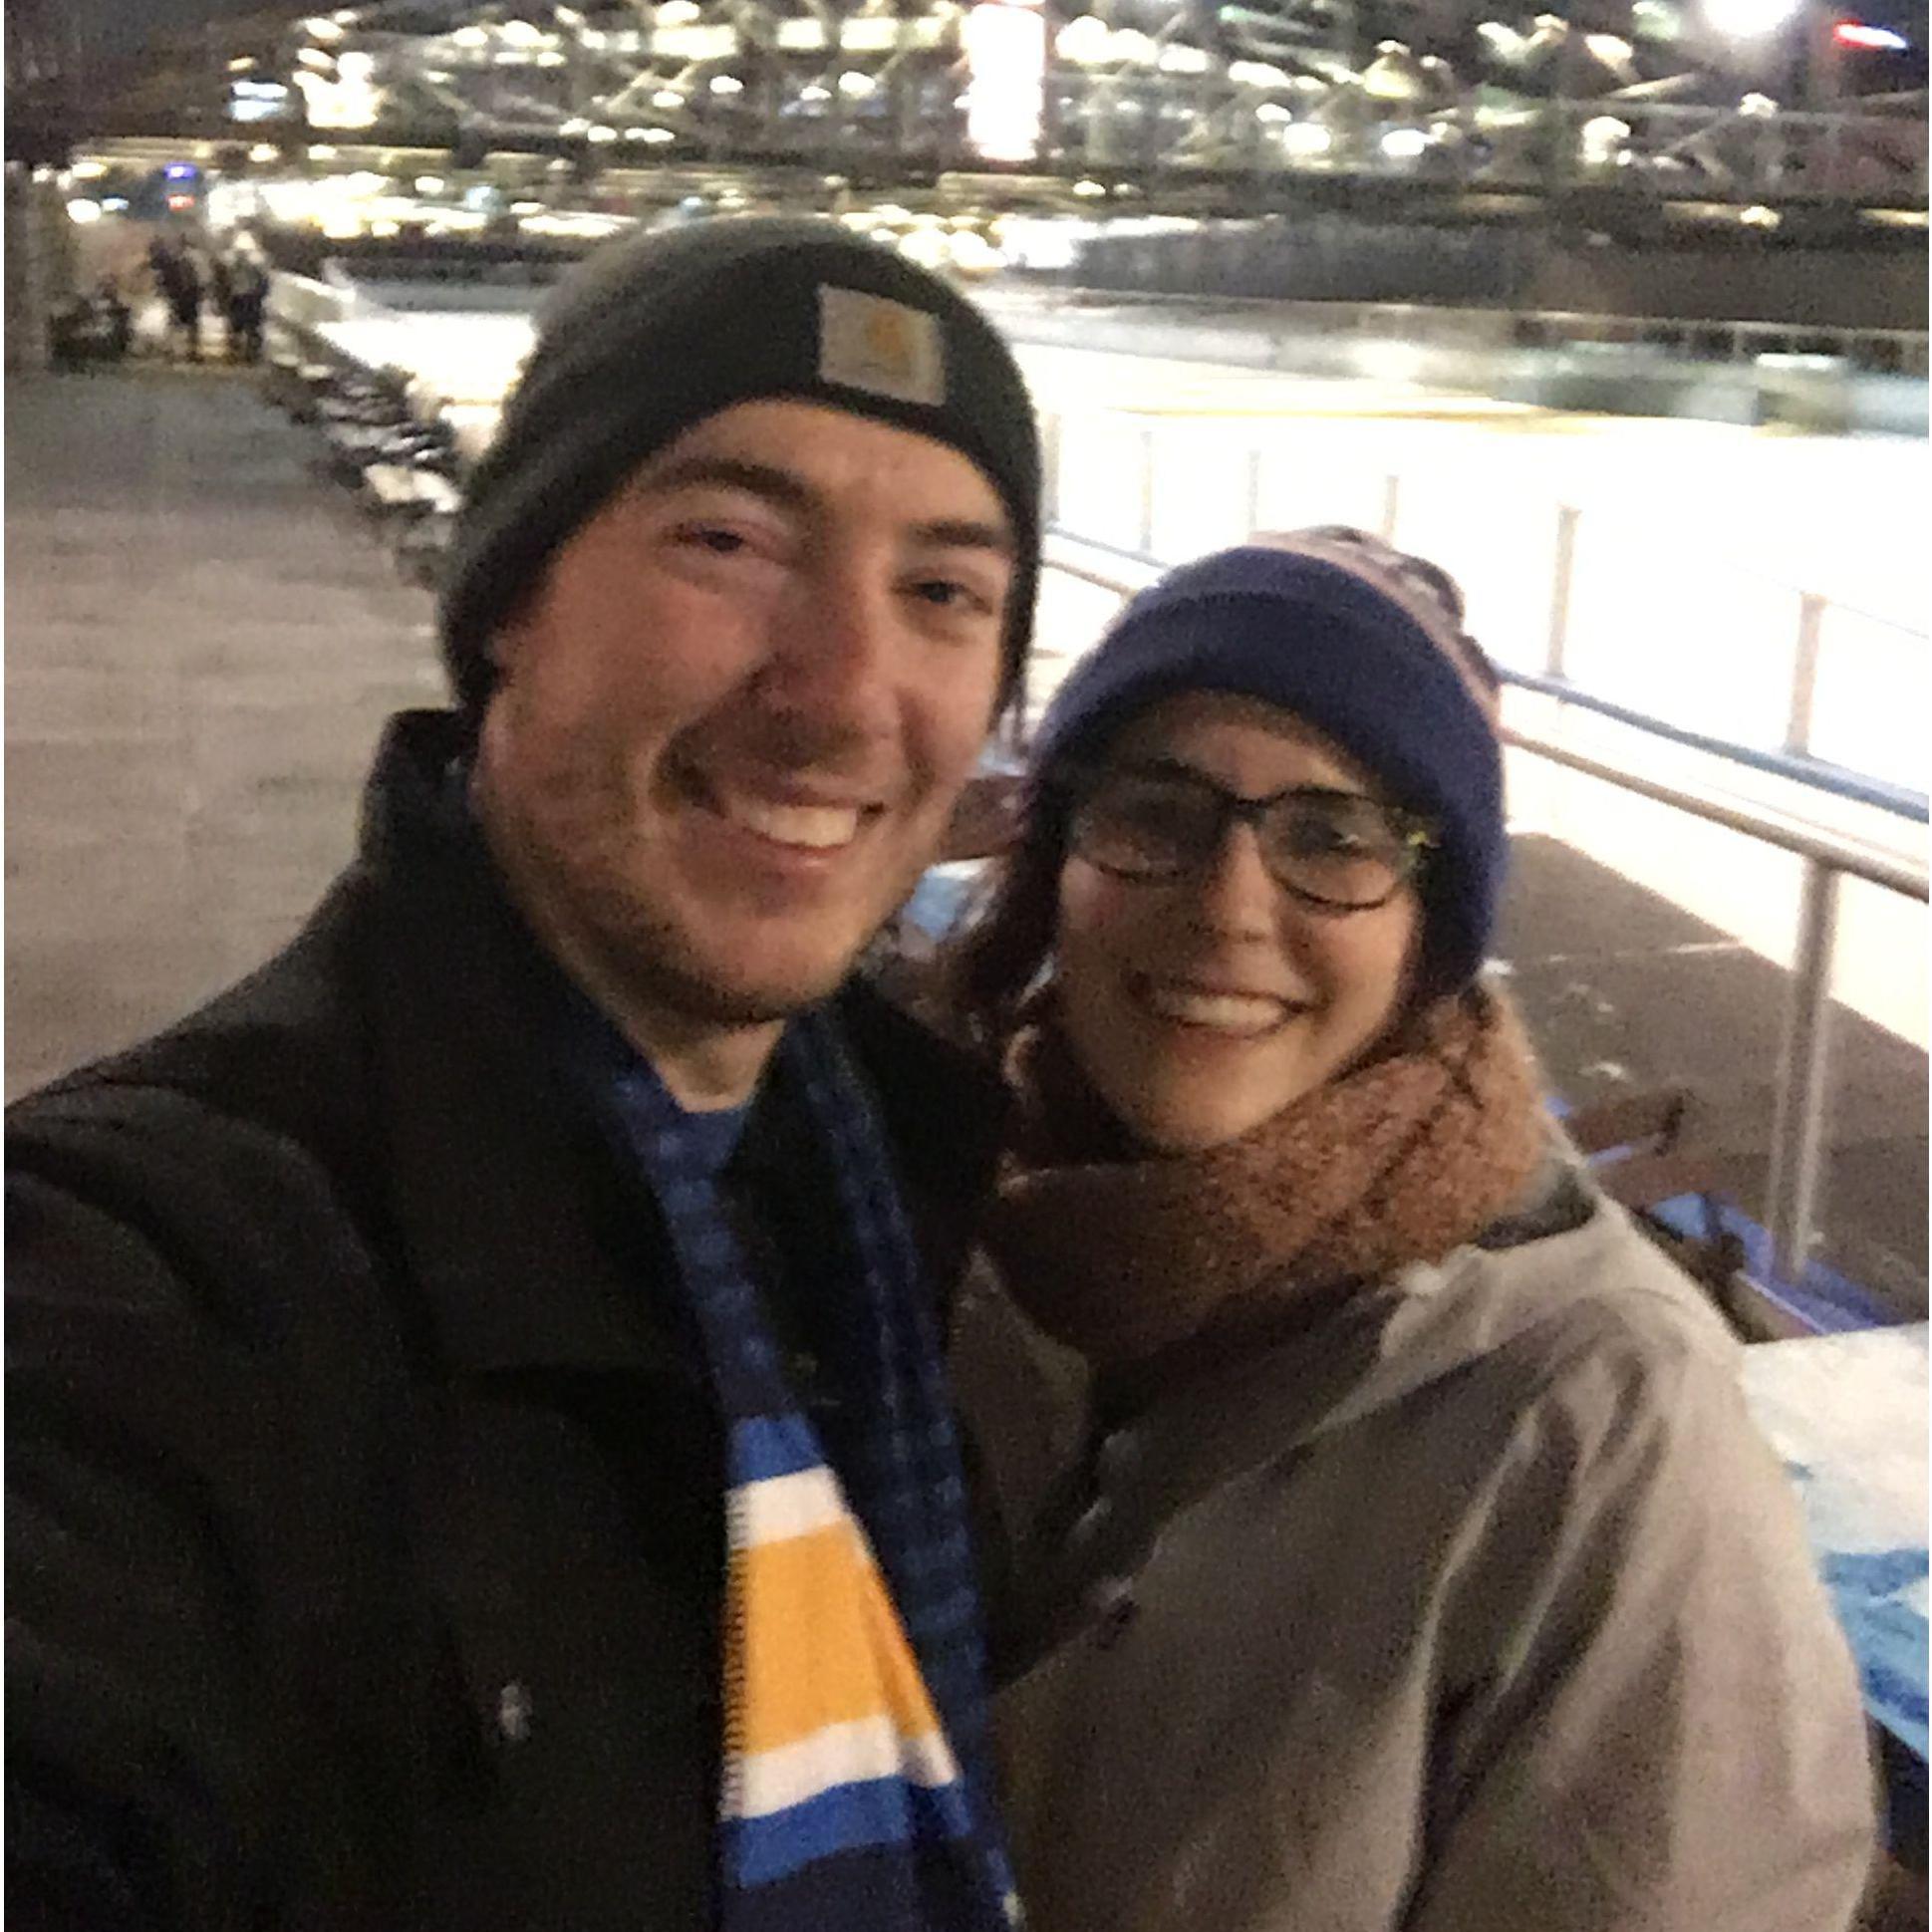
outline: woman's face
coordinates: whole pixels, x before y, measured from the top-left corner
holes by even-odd
[[[1070,855],[1059,881],[1056,979],[1065,1035],[1087,1078],[1121,1121],[1151,1147],[1174,1152],[1204,1149],[1241,1136],[1359,1062],[1386,1032],[1404,1003],[1422,919],[1412,882],[1372,910],[1335,912],[1298,901],[1264,869],[1254,826],[1235,823],[1210,861],[1170,882],[1131,881]],[[1384,798],[1367,772],[1329,740],[1274,705],[1226,693],[1192,692],[1163,701],[1132,722],[1108,751],[1107,765],[1177,765],[1247,799],[1298,787],[1321,787]]]

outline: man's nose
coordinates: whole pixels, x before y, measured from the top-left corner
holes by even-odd
[[[900,621],[887,576],[857,559],[828,558],[819,568],[801,573],[793,594],[775,616],[775,630],[764,685],[768,694],[792,717],[845,731],[877,729],[890,719]]]

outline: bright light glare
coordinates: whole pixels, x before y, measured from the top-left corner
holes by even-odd
[[[716,96],[735,96],[743,91],[743,82],[734,76],[726,75],[716,75],[709,81],[709,92]]]
[[[447,182],[443,177],[425,174],[414,178],[414,186],[416,193],[429,196],[440,195],[446,190]]]
[[[1391,159],[1409,160],[1419,157],[1429,145],[1429,138],[1423,130],[1409,128],[1397,128],[1384,133],[1380,143],[1383,153]]]
[[[76,198],[67,202],[66,210],[71,220],[83,225],[98,221],[104,212],[101,203],[89,198]]]
[[[248,158],[251,162],[259,164],[272,162],[280,158],[280,151],[273,143],[255,143],[248,151]]]
[[[1296,122],[1283,129],[1281,138],[1283,147],[1290,153],[1298,156],[1311,157],[1327,153],[1332,145],[1332,131],[1317,123]]]
[[[1841,21],[1834,28],[1834,38],[1840,45],[1867,50],[1900,52],[1909,50],[1909,43],[1905,36],[1891,29],[1850,21]]]
[[[1786,24],[1796,10],[1796,0],[1703,0],[1705,17],[1709,25],[1718,32],[1737,39],[1756,39],[1774,32]]]
[[[969,76],[966,112],[966,138],[975,150],[989,159],[1014,161],[1031,159],[1037,154],[1041,136],[1047,27],[1040,12],[985,0],[968,11],[962,31]]]

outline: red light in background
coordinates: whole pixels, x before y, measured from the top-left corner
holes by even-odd
[[[195,205],[195,197],[189,194],[181,194],[177,193],[168,195],[167,204],[170,210],[178,211],[188,209]]]
[[[1839,45],[1869,51],[1906,51],[1910,45],[1904,36],[1890,29],[1847,20],[1838,22],[1833,31],[1833,38]]]

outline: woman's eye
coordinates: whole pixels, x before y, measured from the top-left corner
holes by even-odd
[[[1181,795],[1154,793],[1122,796],[1114,802],[1114,812],[1120,822],[1138,835],[1159,840],[1185,839],[1191,835],[1202,817],[1199,802]]]

